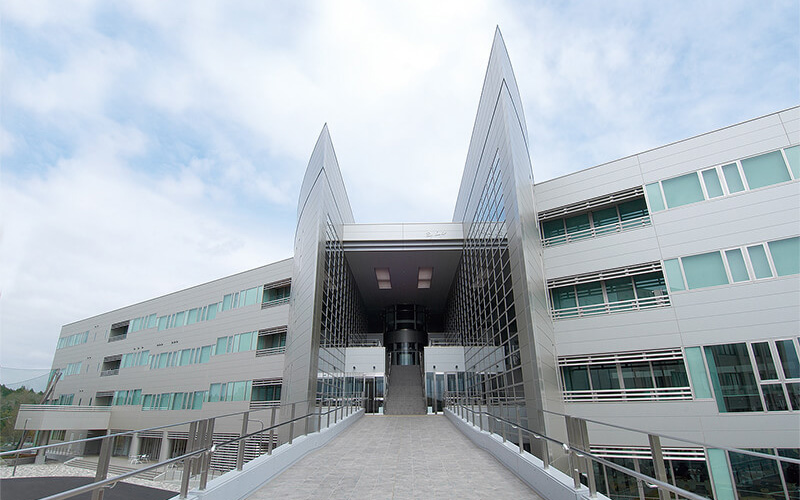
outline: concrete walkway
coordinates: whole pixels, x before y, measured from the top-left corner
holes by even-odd
[[[542,499],[525,484],[486,452],[476,446],[462,434],[443,416],[366,416],[326,446],[302,459],[251,496],[250,500],[280,499],[285,500],[314,499],[450,499],[456,500],[481,499]]]

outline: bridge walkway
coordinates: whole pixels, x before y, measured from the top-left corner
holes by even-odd
[[[417,416],[377,416],[367,415],[324,447],[308,455],[249,497],[249,500],[262,500],[279,498],[283,500],[338,499],[451,499],[455,500],[484,499],[542,499],[536,493],[488,453],[476,446],[444,417],[439,415]]]

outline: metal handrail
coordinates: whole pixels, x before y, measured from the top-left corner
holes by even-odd
[[[731,452],[762,458],[780,461],[800,465],[800,459],[796,459],[789,457],[785,457],[778,455],[773,455],[742,449],[700,442],[664,434],[626,427],[621,425],[604,422],[582,417],[579,417],[584,421],[599,425],[605,426],[627,431],[656,436],[660,438],[687,443],[707,448],[719,449]],[[541,410],[541,412],[559,416],[575,418],[576,417],[558,412],[546,410]]]
[[[604,314],[608,314],[660,307],[666,307],[671,305],[671,301],[668,294],[657,296],[643,297],[621,301],[611,302],[607,302],[596,304],[570,307],[558,309],[551,309],[551,315],[554,320],[563,319],[570,319]]]
[[[618,219],[616,223],[600,226],[592,226],[583,230],[542,238],[542,243],[544,247],[557,246],[573,242],[605,235],[618,233],[627,230],[651,225],[650,215],[649,214],[639,217],[622,221]]]
[[[454,404],[450,405],[480,415],[487,415],[488,418],[505,423],[518,430],[520,438],[519,447],[521,454],[523,450],[523,444],[521,438],[521,432],[526,432],[535,439],[549,441],[560,446],[570,459],[570,472],[577,471],[571,463],[573,453],[578,459],[587,458],[658,487],[692,500],[709,500],[709,499],[647,475],[614,463],[585,450],[546,435],[540,432],[529,429],[521,425],[520,421],[514,422],[496,416],[487,411],[473,409],[466,405]],[[589,482],[590,497],[596,497],[594,479],[587,468],[586,475]],[[580,488],[581,484],[578,477],[573,474],[574,486],[576,490]],[[542,461],[546,468],[550,468],[546,455]],[[505,432],[503,431],[503,441],[506,441]]]
[[[22,452],[44,449],[100,439],[105,440],[101,449],[101,461],[106,460],[102,466],[99,460],[96,482],[46,497],[42,500],[53,500],[69,498],[79,494],[94,491],[93,499],[102,500],[103,488],[110,487],[120,481],[169,464],[201,456],[200,470],[196,471],[201,475],[200,489],[205,489],[206,482],[211,463],[210,457],[218,448],[235,443],[241,443],[237,461],[237,470],[241,470],[244,454],[243,440],[289,425],[291,435],[295,423],[313,417],[319,418],[321,431],[321,417],[334,412],[334,425],[337,421],[336,416],[342,409],[342,418],[350,414],[349,410],[360,406],[355,402],[362,402],[364,397],[363,392],[360,398],[337,398],[337,406],[331,407],[326,411],[315,411],[294,417],[295,404],[312,402],[316,404],[317,400],[305,400],[284,405],[292,408],[292,417],[285,421],[265,427],[251,433],[246,432],[250,411],[235,412],[208,418],[107,435],[0,453],[0,456]],[[108,461],[110,457],[109,440],[114,437],[187,424],[191,424],[189,441],[195,446],[195,431],[199,440],[205,440],[206,444],[181,456],[168,459],[111,478],[97,477],[107,474]],[[213,444],[213,426],[216,419],[243,414],[243,435]],[[180,498],[186,498],[190,476],[192,471],[192,463],[184,462],[190,466],[185,467],[181,485]],[[289,437],[288,445],[292,443],[293,436]],[[273,407],[273,420],[275,412],[279,407]],[[308,425],[306,425],[306,434],[308,434]]]
[[[4,452],[0,452],[0,457],[31,451],[36,451],[53,447],[61,447],[72,444],[92,441],[115,437],[135,434],[139,433],[191,424],[207,420],[207,418],[197,419],[175,423],[156,426],[147,428],[104,435],[51,444],[8,451]],[[251,413],[251,409],[242,411],[218,415],[209,418],[222,418],[239,415],[246,413]],[[316,400],[303,400],[296,403],[304,403]],[[87,407],[85,408],[110,408],[108,407]],[[50,405],[34,405],[37,406],[52,406]],[[61,405],[64,406],[78,406],[76,405]]]

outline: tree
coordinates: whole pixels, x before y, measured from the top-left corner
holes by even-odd
[[[43,392],[38,392],[28,389],[23,386],[15,390],[10,389],[0,383],[0,448],[4,449],[12,449],[16,447],[22,435],[22,430],[16,430],[14,429],[20,404],[40,404],[43,397]]]

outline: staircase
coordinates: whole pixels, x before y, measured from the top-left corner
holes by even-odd
[[[79,457],[66,461],[64,465],[95,471],[97,467],[97,460],[86,459]],[[108,477],[119,475],[137,470],[136,468],[132,467],[122,466],[113,464],[109,464],[108,473]],[[150,470],[134,476],[142,479],[153,480],[156,476],[160,475],[163,471],[155,470]]]
[[[427,415],[427,405],[424,396],[422,374],[419,366],[413,365],[404,366],[394,365],[391,369],[384,406],[384,415]]]

